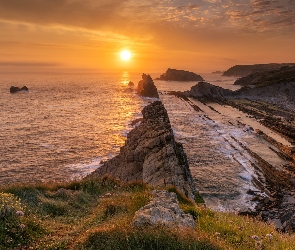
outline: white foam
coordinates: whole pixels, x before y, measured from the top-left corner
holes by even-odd
[[[90,161],[88,160],[73,164],[70,164],[63,167],[69,169],[73,172],[73,174],[70,179],[72,180],[79,179],[80,179],[88,175],[93,172],[97,169],[102,166],[103,162],[110,159],[114,157],[113,153],[108,155],[103,157],[98,157],[91,160]]]

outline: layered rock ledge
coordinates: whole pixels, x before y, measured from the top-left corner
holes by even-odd
[[[173,81],[203,81],[203,78],[199,75],[195,73],[183,70],[172,69],[168,68],[165,74],[164,72],[159,78],[156,78],[156,80]]]
[[[181,144],[175,141],[173,133],[167,112],[161,101],[156,101],[145,107],[142,112],[143,116],[143,120],[138,126],[128,133],[126,143],[120,150],[120,154],[106,162],[92,174],[101,175],[109,174],[120,179],[125,182],[134,181],[142,181],[152,186],[161,188],[169,186],[175,186],[189,198],[194,199],[196,191],[194,184],[183,148]]]

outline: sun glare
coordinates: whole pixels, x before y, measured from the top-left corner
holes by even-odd
[[[120,55],[121,59],[125,61],[128,61],[131,57],[131,53],[127,50],[125,50],[121,52]]]

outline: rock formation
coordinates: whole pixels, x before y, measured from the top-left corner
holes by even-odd
[[[142,96],[155,98],[159,98],[158,92],[156,87],[150,75],[144,74],[142,75],[142,79],[138,84],[138,88],[137,90],[138,94]]]
[[[243,86],[254,85],[257,87],[270,85],[274,84],[281,83],[295,82],[295,67],[291,67],[285,66],[286,67],[282,67],[279,69],[270,71],[258,72],[240,78],[236,80],[234,84]]]
[[[193,179],[190,172],[185,153],[181,144],[175,141],[173,133],[166,109],[160,101],[156,101],[145,107],[142,112],[143,116],[142,122],[136,127],[128,133],[125,145],[120,150],[120,154],[105,163],[93,173],[101,176],[107,174],[117,177],[126,182],[131,181],[142,181],[155,187],[160,187],[175,186],[188,197],[194,199],[195,189]]]
[[[245,65],[236,65],[232,67],[223,73],[223,76],[232,76],[241,77],[246,76],[253,73],[258,72],[268,71],[272,70],[276,70],[284,66],[295,66],[295,63],[284,63],[280,64],[276,63],[272,63],[270,64],[265,64]]]
[[[188,92],[186,92],[186,95],[189,95],[197,98],[205,96],[206,97],[223,97],[229,95],[230,95],[234,92],[233,91],[225,89],[222,88],[211,84],[206,82],[199,82],[199,83],[192,87],[191,86],[191,90]]]
[[[162,74],[159,78],[156,78],[156,80],[175,81],[203,81],[203,78],[199,75],[192,72],[187,71],[183,70],[172,69],[168,68],[166,72],[167,73]]]
[[[176,194],[174,193],[169,193],[168,191],[160,190],[156,190],[152,192],[154,197],[148,204],[137,211],[134,216],[132,224],[133,227],[141,228],[145,228],[148,226],[157,226],[162,225],[171,228],[190,228],[196,231],[196,224],[191,214],[186,214],[180,209]]]
[[[11,86],[10,91],[10,93],[15,93],[21,91],[28,91],[28,88],[25,86],[24,86],[21,88],[13,86]]]

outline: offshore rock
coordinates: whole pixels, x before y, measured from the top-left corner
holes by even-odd
[[[148,226],[157,226],[162,225],[171,228],[190,228],[196,231],[196,224],[191,214],[185,214],[182,209],[180,209],[176,194],[174,193],[169,193],[168,191],[160,190],[154,190],[153,193],[154,197],[148,204],[137,211],[134,216],[132,223],[133,227],[141,228],[145,228]]]
[[[167,73],[162,74],[159,78],[156,78],[156,80],[175,81],[203,81],[203,78],[199,75],[195,73],[183,70],[172,69],[168,68],[166,72]]]
[[[11,86],[10,91],[10,93],[15,93],[21,91],[28,91],[29,89],[25,86],[24,86],[21,88],[13,86]]]
[[[119,178],[124,182],[133,181],[142,181],[154,187],[160,187],[175,186],[188,197],[193,199],[196,192],[194,184],[183,148],[181,144],[175,141],[173,133],[166,109],[161,101],[156,101],[145,107],[142,112],[143,116],[142,122],[136,127],[128,133],[126,143],[120,150],[120,154],[106,162],[92,174],[102,175],[109,174]]]
[[[224,97],[224,96],[233,94],[233,91],[225,89],[222,88],[211,84],[206,82],[199,82],[199,83],[192,87],[191,86],[191,91],[184,93],[197,98],[205,96],[206,97]]]
[[[139,81],[137,91],[139,95],[147,97],[155,98],[159,98],[158,92],[156,87],[150,75],[144,74],[142,75],[142,79],[143,80]]]

